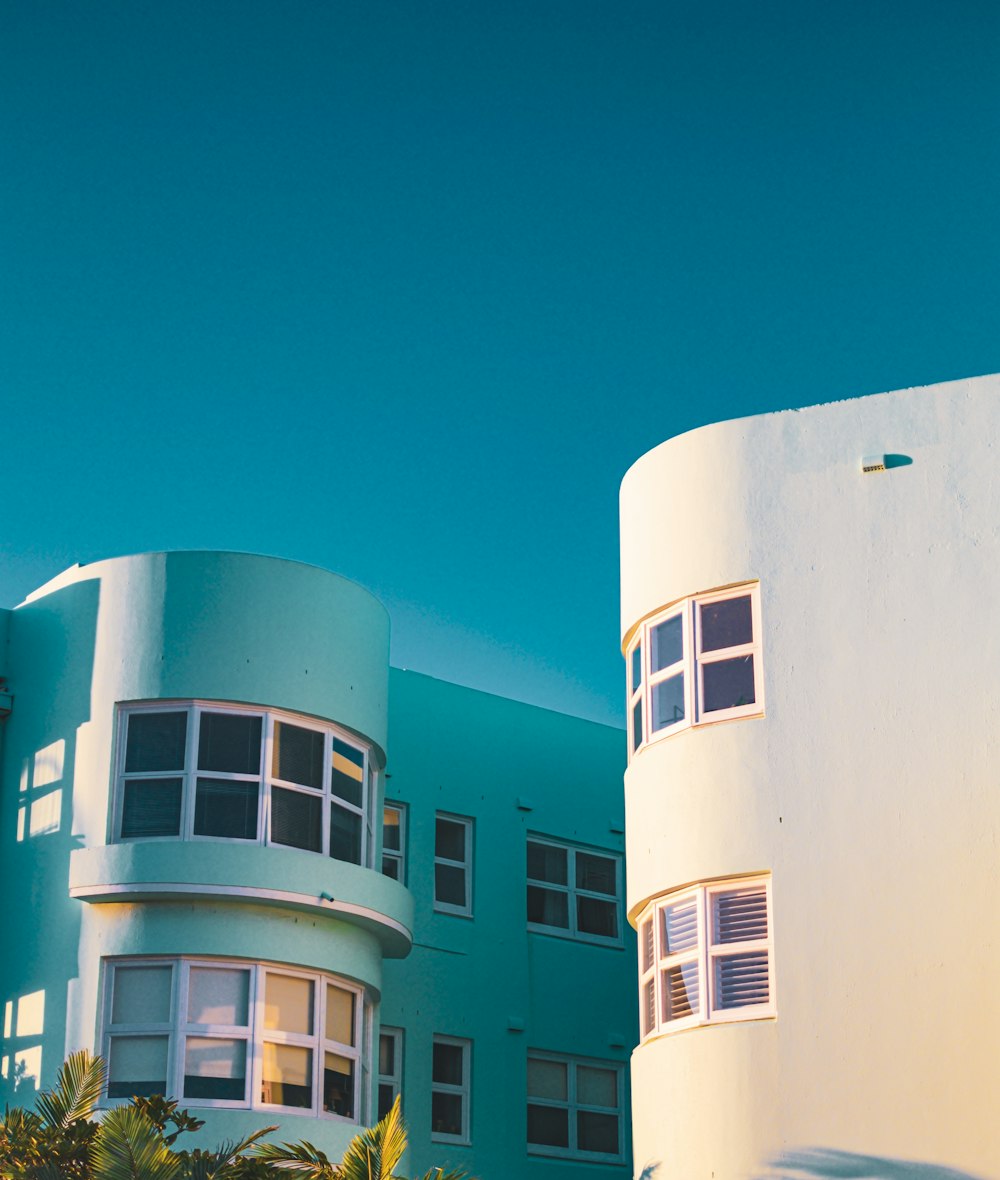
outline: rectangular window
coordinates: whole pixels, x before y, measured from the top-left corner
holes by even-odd
[[[431,1138],[436,1141],[469,1144],[470,1140],[471,1044],[469,1040],[437,1035],[433,1039],[432,1076],[431,1096],[432,1102],[432,1117]]]
[[[527,844],[527,917],[529,929],[559,934],[584,941],[620,945],[621,858],[616,854],[594,851],[537,837],[529,837]]]
[[[527,1066],[527,1129],[528,1149],[530,1153],[591,1160],[620,1161],[623,1156],[623,1068],[617,1063],[571,1058],[529,1051]]]
[[[378,1119],[380,1120],[387,1114],[396,1098],[401,1093],[402,1073],[403,1029],[382,1026],[379,1037],[378,1078]]]
[[[711,883],[670,894],[651,903],[638,920],[641,1037],[707,1023],[768,1017],[775,1015],[770,878]]]
[[[386,801],[383,811],[383,835],[382,874],[406,884],[406,808],[403,804]]]
[[[435,855],[434,868],[435,876],[434,909],[442,912],[467,916],[472,916],[472,883],[473,821],[469,818],[437,812],[435,828]]]

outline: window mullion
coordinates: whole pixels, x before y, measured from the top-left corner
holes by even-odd
[[[186,763],[182,780],[182,810],[181,839],[190,840],[193,836],[197,766],[198,735],[201,711],[198,706],[189,706],[185,711],[187,716],[188,730],[185,748],[185,757]]]

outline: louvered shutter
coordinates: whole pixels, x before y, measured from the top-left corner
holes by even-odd
[[[713,1009],[728,1010],[768,1004],[770,997],[770,961],[767,893],[765,885],[757,885],[746,889],[721,892],[713,895],[712,912],[713,940]]]

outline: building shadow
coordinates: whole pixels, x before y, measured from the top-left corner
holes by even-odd
[[[875,1156],[824,1148],[805,1148],[782,1153],[769,1161],[768,1170],[759,1174],[754,1180],[988,1180],[984,1177],[945,1166],[882,1156]]]

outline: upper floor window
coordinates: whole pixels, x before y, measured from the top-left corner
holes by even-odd
[[[623,1070],[620,1064],[529,1052],[527,1064],[527,1129],[528,1149],[530,1153],[614,1162],[622,1157]]]
[[[404,884],[406,880],[406,805],[398,803],[393,803],[386,801],[383,810],[383,838],[382,873]]]
[[[161,1093],[195,1106],[248,1107],[332,1116],[355,1122],[361,1121],[364,1001],[361,988],[337,977],[233,960],[122,960],[107,963],[104,1054],[109,1068],[107,1095],[110,1100]]]
[[[774,1016],[775,1010],[772,959],[772,928],[770,878],[709,883],[671,893],[648,904],[638,920],[641,1032],[643,1037],[700,1024]]]
[[[630,753],[635,753],[643,744],[692,725],[763,713],[763,689],[760,650],[760,619],[759,584],[754,584],[684,599],[642,623],[626,653]]]
[[[378,1083],[378,1101],[377,1116],[380,1121],[389,1111],[396,1097],[401,1093],[402,1073],[403,1029],[382,1026],[379,1033]]]
[[[238,840],[299,848],[358,864],[372,863],[372,812],[376,773],[368,746],[334,727],[310,718],[274,712],[196,704],[170,705],[159,703],[123,708],[120,714],[119,782],[114,820],[114,836],[120,840],[165,838]]]
[[[619,917],[621,886],[621,860],[618,856],[563,844],[537,837],[529,837],[527,844],[527,916],[529,928],[587,941],[620,944]]]
[[[466,916],[472,916],[472,880],[473,822],[471,818],[437,812],[435,826],[435,856],[434,867],[435,877],[434,908],[439,911]]]

